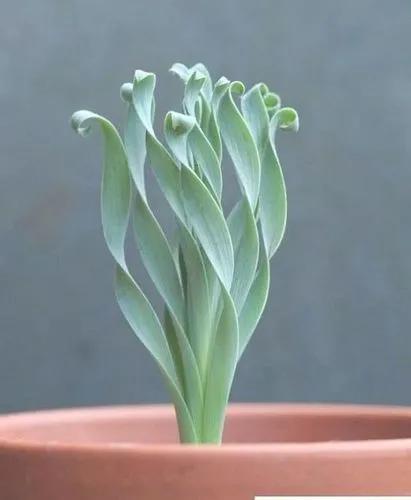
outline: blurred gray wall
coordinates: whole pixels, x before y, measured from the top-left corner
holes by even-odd
[[[407,0],[387,2],[375,0],[210,0],[203,2],[168,0],[102,2],[97,0],[3,2],[0,26],[0,235],[0,411],[62,406],[164,401],[167,397],[154,364],[126,325],[115,302],[112,289],[113,265],[101,235],[99,208],[101,144],[97,134],[88,141],[81,140],[68,128],[69,115],[78,108],[90,108],[120,123],[125,113],[118,96],[119,84],[130,79],[134,69],[141,68],[158,73],[158,114],[177,108],[182,85],[166,71],[174,61],[207,63],[213,75],[244,80],[248,85],[263,79],[299,111],[302,125],[299,135],[282,135],[279,146],[288,186],[289,220],[286,241],[272,263],[272,287],[267,311],[240,366],[232,396],[234,400],[330,401],[411,404],[411,218],[411,3]],[[168,208],[160,204],[160,215],[166,217]]]

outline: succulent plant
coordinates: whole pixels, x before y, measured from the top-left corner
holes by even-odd
[[[246,92],[243,83],[220,78],[214,85],[205,66],[197,64],[189,68],[177,62],[170,70],[184,82],[184,94],[181,112],[168,111],[164,121],[164,136],[168,149],[160,141],[153,127],[155,108],[154,94],[156,79],[155,74],[137,70],[132,83],[125,83],[121,88],[121,96],[127,107],[127,119],[123,138],[106,118],[86,110],[74,112],[71,122],[75,131],[84,136],[89,132],[93,123],[99,124],[104,139],[105,157],[101,194],[102,224],[106,243],[116,263],[115,292],[119,305],[129,325],[156,361],[163,375],[175,407],[181,442],[187,443],[221,443],[226,408],[237,364],[257,325],[267,301],[270,278],[269,261],[278,249],[284,234],[287,210],[286,190],[275,144],[276,130],[298,130],[298,115],[294,109],[281,106],[280,98],[263,83],[256,84]],[[133,276],[126,262],[125,241],[129,224],[134,230],[135,240],[142,262],[164,303],[164,314],[161,320]],[[145,169],[146,159],[164,196],[175,216],[176,224],[174,238],[167,238],[150,206],[145,187]],[[240,189],[240,198],[226,217],[222,203],[223,188],[222,173],[223,145],[231,160]]]

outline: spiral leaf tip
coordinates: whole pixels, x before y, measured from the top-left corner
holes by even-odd
[[[239,95],[243,95],[245,91],[245,85],[240,81],[235,81],[230,84],[230,88],[232,92],[233,93]]]
[[[228,86],[230,83],[230,82],[225,76],[221,76],[218,81],[215,83],[215,87],[216,89],[220,87]]]
[[[143,70],[136,70],[134,74],[134,81],[140,83],[138,82],[142,82],[145,80],[150,80],[154,82],[154,84],[156,80],[156,76],[155,74],[151,72],[147,72]]]
[[[172,111],[169,111],[166,116],[165,121],[166,125],[170,126],[171,129],[178,135],[184,134],[189,132],[195,126],[196,121],[193,117],[176,112]]]
[[[293,108],[285,107],[278,110],[274,115],[272,119],[278,126],[281,129],[287,131],[292,131],[297,132],[299,129],[299,117],[297,111]]]
[[[127,82],[127,83],[122,84],[121,88],[120,89],[120,95],[122,100],[127,103],[131,103],[132,101],[132,95],[133,87],[132,83]]]
[[[281,106],[281,97],[276,94],[272,92],[269,92],[264,95],[264,100],[266,107],[275,111],[277,111]]]
[[[85,137],[90,133],[91,129],[91,125],[84,125],[87,119],[91,117],[92,113],[87,110],[79,110],[74,112],[70,120],[70,124],[73,130],[81,136]]]

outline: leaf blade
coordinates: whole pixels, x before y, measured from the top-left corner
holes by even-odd
[[[253,213],[247,199],[245,197],[235,206],[228,219],[228,224],[233,245],[235,258],[234,259],[234,268],[233,279],[230,292],[239,315],[242,309],[253,281],[257,266],[259,251],[259,240],[257,228]]]
[[[206,187],[194,172],[184,166],[181,171],[181,179],[182,191],[185,209],[190,216],[190,221],[193,225],[194,231],[211,263],[220,279],[226,288],[229,289],[231,285],[234,267],[234,258],[231,240],[228,228],[221,210],[209,192]]]
[[[234,305],[228,292],[223,288],[223,306],[214,341],[211,348],[204,397],[204,404],[202,442],[220,443],[223,429],[225,412],[233,380],[238,358],[239,339],[238,332],[238,323]]]
[[[260,182],[261,170],[259,157],[256,145],[253,137],[245,121],[234,102],[232,95],[234,91],[242,92],[243,88],[241,82],[232,82],[228,87],[221,98],[218,107],[218,122],[220,127],[223,140],[234,165],[240,185],[244,192],[253,210],[256,208],[260,189]]]

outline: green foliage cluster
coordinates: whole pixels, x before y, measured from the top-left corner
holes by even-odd
[[[287,209],[285,184],[275,145],[276,130],[298,130],[298,115],[292,108],[281,107],[280,98],[264,84],[256,84],[246,92],[243,83],[220,78],[214,85],[204,64],[197,64],[190,68],[178,63],[170,69],[184,82],[184,94],[181,112],[168,111],[164,121],[165,148],[153,128],[155,108],[154,94],[156,79],[155,74],[137,70],[133,82],[122,85],[121,96],[127,107],[127,119],[123,138],[106,118],[86,110],[77,111],[72,117],[72,126],[80,135],[87,135],[93,122],[99,125],[104,139],[105,157],[101,195],[102,224],[107,245],[116,263],[115,290],[120,308],[132,329],[156,361],[164,377],[175,407],[181,441],[187,443],[221,443],[226,406],[237,364],[256,327],[267,301],[270,275],[269,261],[278,248],[284,235]],[[125,239],[128,226],[132,226],[141,260],[164,303],[164,315],[161,321],[133,276],[126,262]],[[176,234],[170,243],[150,207],[146,192],[144,170],[147,161],[176,219]],[[232,162],[240,188],[240,198],[226,218],[222,206],[223,183],[222,178],[223,144]]]

